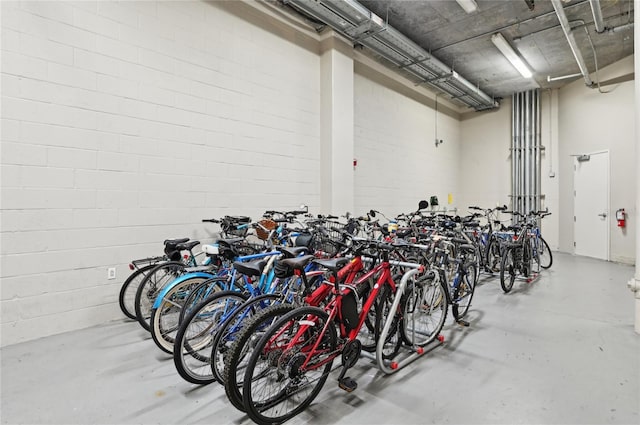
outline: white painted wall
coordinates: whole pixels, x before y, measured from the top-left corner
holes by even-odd
[[[636,166],[634,154],[634,82],[630,81],[613,86],[603,87],[610,93],[602,94],[596,89],[586,88],[582,81],[576,81],[559,90],[559,138],[560,204],[560,250],[573,252],[573,161],[571,155],[607,150],[610,152],[610,205],[612,214],[619,208],[626,208],[630,218],[635,216],[635,197],[634,188],[636,184],[634,170]],[[616,228],[616,222],[612,216],[610,230],[610,260],[633,264],[635,257],[635,220],[628,220],[626,229]],[[600,79],[604,80],[633,72],[633,55],[602,70]]]
[[[632,81],[603,88],[609,94],[600,94],[597,90],[586,88],[581,78],[559,90],[541,92],[542,144],[546,149],[543,154],[542,171],[542,192],[545,196],[543,203],[553,214],[542,222],[543,235],[552,249],[573,253],[573,187],[572,154],[593,152],[608,149],[611,157],[611,214],[618,208],[626,208],[631,218],[635,215],[634,180],[634,123],[633,118],[634,98]],[[461,151],[459,172],[462,192],[460,205],[464,207],[476,203],[482,205],[493,205],[497,202],[509,205],[510,181],[510,161],[509,152],[511,132],[510,99],[505,99],[498,111],[480,113],[465,117],[461,122]],[[634,233],[636,224],[631,219],[624,230],[616,227],[616,221],[611,220],[611,260],[632,263],[635,255]],[[633,57],[629,57],[600,71],[600,80],[606,80],[633,72]],[[481,172],[484,163],[492,164],[490,172]]]
[[[267,209],[297,207],[302,201],[319,208],[319,146],[320,71],[318,54],[238,17],[235,2],[2,2],[2,220],[1,275],[2,345],[97,324],[121,316],[117,306],[118,289],[128,272],[126,265],[131,259],[161,253],[161,241],[168,237],[206,238],[210,234],[200,220],[229,213],[256,215]],[[117,280],[107,280],[107,267],[117,267]]]
[[[482,112],[467,116],[461,121],[461,133],[460,158],[458,170],[460,185],[459,205],[462,212],[467,212],[468,206],[476,205],[484,208],[488,208],[503,204],[510,205],[511,184],[510,179],[511,111],[511,99],[505,99],[498,110]]]
[[[356,73],[354,82],[355,98],[355,157],[357,164],[354,170],[355,176],[355,214],[360,215],[372,208],[380,211],[390,217],[399,213],[415,211],[419,200],[428,199],[433,195],[438,196],[441,208],[447,206],[448,193],[456,195],[459,186],[457,173],[460,138],[459,120],[438,112],[437,123],[437,137],[444,141],[439,147],[435,148],[436,128],[436,115],[435,110]]]

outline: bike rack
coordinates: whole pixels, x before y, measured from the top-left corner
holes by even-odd
[[[376,360],[381,371],[387,374],[393,374],[425,354],[431,351],[444,342],[444,336],[441,334],[433,341],[424,347],[408,347],[402,346],[409,352],[405,354],[398,353],[402,358],[398,360],[388,361],[383,358],[383,353],[384,343],[389,333],[394,318],[391,314],[387,319],[385,323],[376,348]],[[417,274],[422,273],[422,266],[414,263],[400,263],[405,267],[411,267],[412,269],[405,273],[402,278],[393,301],[391,309],[392,312],[396,312],[401,299],[410,278]]]

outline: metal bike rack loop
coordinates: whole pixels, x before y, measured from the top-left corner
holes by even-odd
[[[435,347],[435,345],[429,349],[425,347],[408,347],[411,352],[398,361],[386,361],[383,356],[384,343],[390,331],[395,314],[391,314],[386,320],[384,326],[376,347],[376,359],[380,370],[387,374],[392,374],[403,368]],[[401,299],[410,278],[422,272],[421,265],[413,263],[401,263],[405,267],[413,268],[404,274],[396,291],[395,297],[390,312],[396,312]],[[435,340],[427,345],[440,344],[444,342],[444,337],[440,334]]]

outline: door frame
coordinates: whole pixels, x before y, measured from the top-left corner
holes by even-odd
[[[584,155],[589,155],[607,154],[607,169],[606,173],[607,185],[606,183],[607,194],[606,198],[607,204],[607,216],[608,220],[606,230],[607,237],[606,256],[606,261],[610,261],[611,229],[611,204],[610,199],[611,193],[610,180],[611,182],[610,152],[609,148],[588,153],[572,154],[572,165],[574,165],[574,169],[572,183],[573,190],[575,191],[575,178],[576,170],[574,161],[577,161],[577,157]],[[574,255],[577,255],[575,246],[576,238],[576,223],[574,219],[573,232],[573,238],[574,246],[573,251]],[[573,214],[576,215],[575,204],[575,196],[574,194],[573,209]]]

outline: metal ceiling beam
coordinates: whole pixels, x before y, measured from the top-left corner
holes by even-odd
[[[594,85],[589,75],[588,69],[573,34],[572,29],[563,8],[561,0],[550,0],[555,10],[564,33],[578,66],[587,86]]]
[[[345,36],[351,41],[365,46],[417,78],[422,82],[430,85],[448,94],[454,98],[477,110],[496,108],[500,105],[495,99],[458,74],[454,73],[453,69],[431,55],[424,49],[387,23],[364,6],[355,0],[283,0],[286,4],[290,5],[320,21],[324,22],[336,31]],[[452,75],[454,78],[443,79]]]

